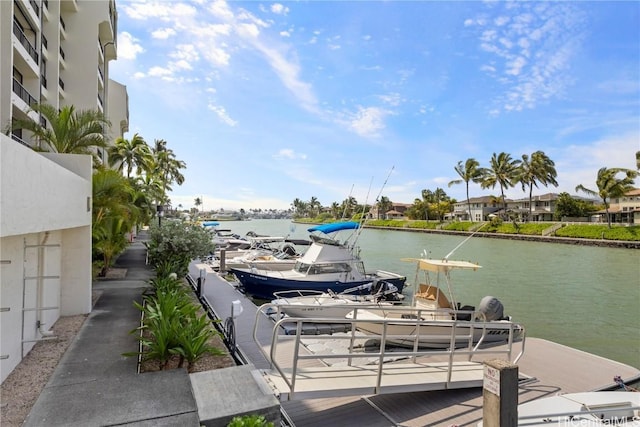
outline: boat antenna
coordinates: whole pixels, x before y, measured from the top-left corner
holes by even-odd
[[[345,220],[348,207],[348,204],[351,198],[353,192],[354,186],[354,184],[353,183],[350,192],[348,196],[347,203],[345,203],[345,205],[342,216],[341,220]]]
[[[449,257],[460,247],[464,244],[475,235],[478,231],[484,227],[487,223],[485,222],[479,227],[470,235],[459,244],[451,251],[444,257],[444,260],[448,260]]]
[[[369,191],[367,194],[367,198],[365,201],[363,208],[363,212],[361,216],[358,231],[357,238],[361,234],[365,219],[364,209],[366,209],[366,206],[368,199],[371,186],[371,182],[370,184]],[[395,167],[395,165],[393,165],[390,170],[384,182],[383,183],[377,196],[375,202],[378,203],[380,197],[387,183],[389,178]],[[356,237],[356,241],[358,240]],[[373,181],[373,176],[372,179]]]

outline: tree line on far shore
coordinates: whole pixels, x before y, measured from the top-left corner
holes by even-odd
[[[530,220],[532,212],[533,188],[552,185],[558,187],[555,162],[540,150],[529,155],[525,154],[519,159],[515,159],[508,153],[493,153],[488,167],[482,167],[476,159],[472,158],[458,162],[454,169],[460,178],[449,182],[448,187],[464,183],[466,187],[466,196],[469,218],[473,223],[469,193],[469,187],[471,183],[479,184],[482,189],[500,187],[500,196],[490,196],[494,205],[503,205],[502,214],[504,220],[509,217],[505,195],[505,190],[520,185],[523,191],[528,193],[529,203],[529,215],[523,219]],[[640,150],[636,155],[637,170],[622,168],[602,168],[598,171],[594,190],[581,184],[575,188],[575,192],[582,192],[599,200],[602,205],[597,205],[571,196],[565,192],[559,194],[555,214],[556,218],[569,217],[583,217],[602,209],[606,210],[609,227],[611,226],[609,208],[611,199],[621,197],[634,188],[635,179],[640,169]],[[295,216],[300,218],[331,217],[335,219],[360,217],[376,206],[379,218],[393,208],[393,203],[387,196],[382,196],[372,205],[360,205],[355,198],[350,196],[341,203],[333,202],[326,209],[315,196],[308,201],[295,198],[291,205]],[[441,187],[434,190],[423,189],[420,198],[416,198],[404,214],[409,219],[442,220],[446,214],[452,212],[457,201],[447,195]]]

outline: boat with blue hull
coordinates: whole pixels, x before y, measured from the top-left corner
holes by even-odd
[[[359,223],[350,221],[319,225],[309,228],[311,244],[302,257],[298,259],[292,269],[281,271],[271,271],[253,267],[243,268],[231,268],[230,270],[237,278],[245,292],[256,298],[272,300],[275,292],[305,290],[331,291],[339,293],[348,289],[374,282],[383,281],[392,284],[401,292],[405,284],[406,277],[396,273],[380,270],[372,272],[365,270],[364,262],[359,255],[359,249],[356,245],[361,228]],[[343,233],[347,233],[347,237],[341,240]]]

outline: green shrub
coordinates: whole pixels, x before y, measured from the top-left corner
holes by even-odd
[[[198,225],[184,223],[176,221],[167,221],[160,227],[155,227],[150,230],[150,240],[148,246],[148,254],[150,263],[156,268],[165,264],[171,265],[177,275],[181,277],[187,274],[189,263],[194,259],[203,258],[213,252],[215,248],[210,232]]]
[[[450,223],[449,223],[444,226],[443,229],[449,231],[470,231],[470,227],[471,228],[476,225],[475,223],[464,221],[455,221]]]
[[[555,235],[559,237],[582,238],[616,240],[639,241],[640,239],[640,226],[614,226],[610,228],[606,225],[596,225],[586,224],[582,225],[577,224],[573,225],[568,225],[556,231]]]
[[[423,220],[415,220],[413,221],[407,221],[406,227],[408,228],[423,229],[429,229],[433,230],[437,229],[439,225],[442,225],[438,222],[429,221]]]
[[[184,323],[183,319],[195,316],[197,309],[191,302],[184,288],[172,291],[162,292],[145,298],[144,304],[134,303],[143,313],[144,319],[142,326],[136,329],[132,333],[144,332],[139,338],[143,346],[143,353],[125,353],[125,356],[142,355],[143,360],[154,360],[158,362],[161,370],[165,369],[169,360],[180,344],[180,335],[183,331]]]
[[[208,340],[220,333],[211,328],[211,321],[205,313],[198,317],[195,313],[185,318],[180,332],[177,337],[178,342],[178,346],[170,351],[174,354],[178,354],[182,360],[187,360],[189,370],[194,363],[206,354],[223,355],[223,351],[210,345]]]
[[[238,417],[234,417],[227,427],[274,427],[274,424],[271,422],[267,422],[263,415],[246,415]]]

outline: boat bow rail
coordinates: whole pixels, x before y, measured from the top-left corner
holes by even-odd
[[[446,321],[451,325],[450,342],[455,344],[444,350],[425,349],[418,346],[419,329],[431,325],[443,326],[443,321],[425,320],[418,315],[413,318],[401,319],[370,319],[346,318],[305,318],[281,317],[276,314],[270,343],[260,342],[257,332],[259,322],[269,321],[264,312],[278,313],[278,307],[272,304],[264,304],[257,312],[253,338],[271,365],[270,369],[261,371],[264,378],[280,400],[287,400],[396,393],[478,387],[482,386],[484,374],[483,360],[502,358],[515,364],[523,356],[525,345],[524,330],[518,337],[519,353],[515,347],[516,333],[522,327],[514,323],[504,326],[509,330],[507,342],[499,346],[487,346],[480,343],[473,344],[473,328],[487,331],[486,322],[465,322],[457,320]],[[415,325],[417,333],[405,336],[386,334],[390,324],[398,322]],[[382,327],[383,334],[362,333],[357,329],[360,322],[379,323]],[[340,329],[345,332],[309,335],[309,325],[314,325],[315,330],[327,330],[317,325],[342,325]],[[399,348],[389,344],[391,339],[414,340],[414,348]],[[472,332],[461,337],[460,329],[455,326],[463,323],[470,327]],[[469,344],[461,348],[455,345],[462,338],[467,339]],[[408,311],[406,307],[392,307],[385,310],[399,310]],[[371,346],[372,340],[380,345]],[[421,313],[427,310],[415,310]]]

